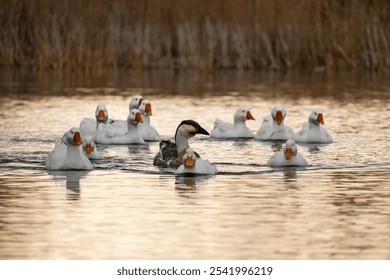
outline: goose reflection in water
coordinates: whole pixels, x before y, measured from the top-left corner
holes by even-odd
[[[232,144],[234,147],[241,148],[248,147],[248,146],[251,142],[246,139],[237,139],[239,140],[235,140]]]
[[[299,143],[300,146],[306,149],[309,153],[314,154],[320,153],[321,152],[321,148],[328,146],[329,146],[329,144],[309,143]]]
[[[290,169],[292,168],[289,168],[284,171],[284,181],[287,182],[297,182],[297,172],[294,170],[296,169],[292,170]]]
[[[281,142],[277,141],[279,142],[272,143],[271,147],[274,152],[276,152],[282,149],[284,142]]]
[[[211,175],[201,175],[191,174],[187,174],[185,175],[179,175],[175,177],[175,189],[178,190],[192,190],[197,188],[208,181],[211,178],[215,176]]]
[[[67,200],[78,200],[80,197],[80,180],[85,177],[87,176],[87,174],[91,171],[70,170],[67,170],[63,171],[48,171],[48,175],[50,175],[54,177],[52,179],[56,182],[60,182],[62,186],[62,184],[63,180],[65,179],[65,185],[67,190],[66,197]]]
[[[130,155],[139,155],[144,156],[145,154],[150,152],[150,148],[149,144],[142,145],[136,144],[130,144],[132,145],[128,145],[128,151]]]

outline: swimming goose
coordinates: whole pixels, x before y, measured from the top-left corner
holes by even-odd
[[[143,120],[140,111],[137,109],[132,109],[129,114],[127,120],[127,132],[124,134],[116,128],[110,127],[101,123],[98,128],[99,129],[98,134],[96,138],[96,143],[101,144],[145,144],[145,141],[140,137],[138,129],[138,124],[143,122]]]
[[[84,118],[80,123],[79,128],[81,133],[84,138],[90,138],[92,139],[96,137],[97,128],[100,123],[107,124],[108,118],[109,117],[107,107],[103,104],[101,103],[97,105],[95,112],[95,119],[88,118]]]
[[[324,118],[322,113],[320,109],[315,109],[310,115],[307,122],[304,123],[300,131],[294,135],[294,139],[296,142],[317,143],[332,143],[333,139],[326,129],[320,126],[320,124],[324,124]]]
[[[304,159],[302,155],[298,154],[297,147],[294,140],[290,139],[285,143],[283,150],[284,151],[279,151],[274,154],[267,162],[267,166],[275,167],[294,166],[307,166],[308,164],[306,160]]]
[[[265,117],[260,128],[255,135],[255,140],[287,140],[293,137],[293,131],[288,127],[284,125],[284,120],[287,114],[285,108],[281,104],[277,104],[271,111],[271,114]]]
[[[81,151],[81,146],[84,141],[78,128],[72,128],[67,132],[66,132],[61,141],[57,141],[54,150],[49,153],[47,159],[45,165],[48,170],[93,170],[93,165],[89,160]]]
[[[224,122],[219,119],[215,119],[214,128],[211,133],[210,137],[215,138],[254,138],[254,135],[246,125],[245,122],[247,120],[256,120],[252,115],[249,110],[244,107],[239,107],[236,111],[234,115],[234,123],[228,123]]]
[[[143,118],[143,122],[139,126],[139,131],[140,135],[144,140],[149,141],[156,141],[160,140],[160,137],[158,133],[155,128],[153,128],[150,124],[150,117],[152,114],[152,108],[151,104],[149,100],[142,100],[140,107],[139,105],[139,110],[141,113]]]
[[[176,168],[183,163],[183,157],[186,150],[189,146],[188,139],[195,136],[196,134],[200,134],[209,135],[209,133],[196,122],[192,120],[183,120],[179,125],[176,130],[175,137],[175,143],[169,140],[160,140],[159,146],[161,148],[155,157],[153,163],[155,166],[168,167],[172,167]],[[196,156],[200,158],[199,154],[195,152]]]
[[[101,159],[102,157],[101,153],[97,150],[96,144],[94,142],[90,137],[89,139],[85,139],[85,140],[82,145],[82,149],[85,156],[86,156],[90,159]]]
[[[139,109],[139,107],[144,99],[143,98],[141,95],[137,95],[133,97],[132,97],[131,101],[129,103],[129,111],[131,111],[133,109]]]
[[[129,113],[130,113],[132,109],[139,109],[139,105],[140,107],[142,100],[143,102],[143,97],[140,95],[135,95],[137,96],[133,96],[129,103]],[[113,127],[121,129],[123,128],[124,129],[123,133],[127,132],[126,131],[127,125],[127,120],[109,120],[109,124]]]
[[[187,148],[183,157],[183,164],[181,164],[175,172],[175,174],[180,175],[192,174],[205,175],[214,175],[217,173],[217,169],[211,164],[210,164],[208,160],[204,160],[196,156],[194,150],[191,148]]]

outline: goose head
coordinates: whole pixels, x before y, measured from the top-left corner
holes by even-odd
[[[89,155],[90,154],[94,152],[96,148],[96,146],[93,140],[92,139],[91,137],[90,139],[86,139],[82,145],[83,149],[84,152]]]
[[[236,111],[234,115],[234,122],[245,122],[247,120],[255,120],[255,119],[251,113],[247,108],[243,107],[239,107]]]
[[[95,116],[98,123],[104,122],[103,123],[107,122],[108,118],[108,111],[105,105],[103,104],[98,104],[98,105],[95,111]]]
[[[285,145],[283,150],[284,152],[284,156],[286,160],[290,160],[293,157],[297,155],[297,147],[294,140],[290,139],[285,143]]]
[[[129,103],[129,112],[133,109],[138,109],[140,105],[143,100],[143,97],[141,95],[137,95],[133,97]]]
[[[75,146],[81,146],[84,141],[78,128],[74,127],[64,134],[63,138],[66,144],[72,145]]]
[[[128,124],[134,125],[138,125],[138,124],[143,122],[143,120],[140,111],[137,109],[132,109],[129,114],[127,120]]]
[[[152,108],[151,104],[149,100],[144,99],[141,103],[138,109],[139,109],[140,112],[144,115],[151,116],[152,114]]]
[[[283,123],[284,119],[286,116],[286,111],[284,107],[280,104],[277,104],[271,111],[272,118],[276,121],[278,125],[281,125]]]
[[[191,120],[185,120],[181,122],[177,128],[175,135],[175,139],[177,142],[177,137],[180,136],[181,136],[188,139],[196,135],[197,134],[209,135],[209,133],[195,121]]]
[[[322,112],[320,109],[315,109],[310,115],[308,121],[310,123],[315,125],[324,124],[324,120]]]
[[[191,148],[187,148],[185,153],[183,157],[183,163],[185,167],[190,168],[194,167],[196,162],[197,158],[193,149]]]

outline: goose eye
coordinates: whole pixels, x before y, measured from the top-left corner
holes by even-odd
[[[315,114],[316,115],[317,115],[316,111]]]

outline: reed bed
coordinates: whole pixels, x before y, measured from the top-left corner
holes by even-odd
[[[192,68],[204,70],[219,69],[305,69],[317,71],[347,69],[364,69],[377,70],[388,69],[390,65],[390,2],[386,0],[371,1],[367,0],[321,0],[317,1],[303,0],[187,0],[153,0],[133,1],[115,0],[111,1],[95,0],[2,0],[0,12],[0,67],[30,67],[39,69],[88,70],[99,68]]]

